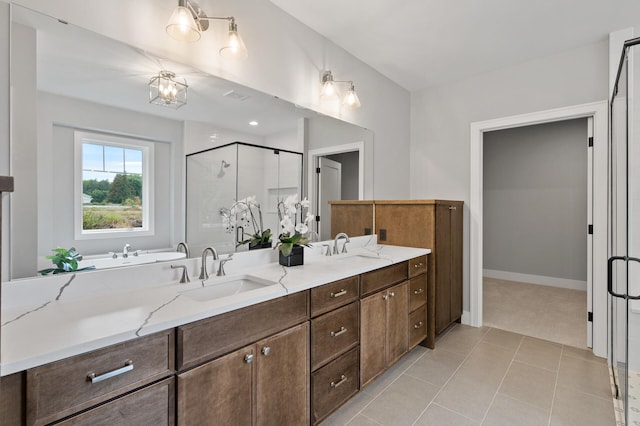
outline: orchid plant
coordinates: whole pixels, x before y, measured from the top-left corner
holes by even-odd
[[[242,229],[244,234],[244,230],[250,227],[254,230],[250,235],[250,238],[237,243],[238,246],[249,243],[250,247],[255,247],[271,241],[271,229],[264,229],[261,208],[255,196],[249,196],[245,198],[237,201],[228,209],[224,208],[220,209],[220,213],[222,220],[227,232],[230,233],[238,229]]]
[[[306,235],[309,231],[309,225],[316,217],[308,211],[310,203],[305,197],[302,201],[298,201],[298,194],[287,196],[286,200],[278,202],[278,213],[280,221],[280,230],[279,241],[277,245],[283,256],[289,256],[294,246],[298,246],[303,245],[308,246],[308,239]]]

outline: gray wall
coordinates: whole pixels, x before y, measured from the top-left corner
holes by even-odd
[[[341,175],[342,179],[341,184],[341,200],[357,200],[359,196],[358,190],[359,172],[359,156],[357,152],[350,152],[346,153],[325,156],[327,158],[342,164]]]
[[[483,257],[485,269],[583,281],[587,279],[587,118],[577,119],[484,133],[483,170]]]
[[[412,93],[411,108],[410,190],[411,198],[429,198],[458,199],[468,203],[470,196],[470,123],[475,122],[597,101],[606,100],[608,95],[608,43],[603,41],[558,54],[472,77],[419,92]],[[464,250],[463,279],[464,309],[469,311],[469,212],[467,204],[464,216]]]

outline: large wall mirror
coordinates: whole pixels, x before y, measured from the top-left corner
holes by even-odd
[[[105,255],[109,252],[121,252],[125,244],[140,250],[171,250],[186,237],[186,184],[185,159],[187,155],[236,142],[296,152],[304,156],[301,193],[312,198],[314,211],[326,201],[314,197],[314,183],[309,178],[317,160],[325,155],[344,162],[342,192],[347,197],[373,198],[373,131],[337,120],[195,69],[16,5],[11,5],[11,170],[16,182],[16,191],[10,199],[10,275],[11,279],[34,276],[38,269],[50,266],[46,257],[56,247],[74,247],[84,255]],[[187,103],[177,109],[151,103],[149,81],[163,71],[170,71],[187,82]],[[226,172],[222,160],[209,166],[217,173]],[[224,245],[225,241],[210,241],[209,246]],[[119,192],[112,189],[119,178]]]

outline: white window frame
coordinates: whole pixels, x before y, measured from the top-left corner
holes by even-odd
[[[81,131],[74,131],[74,235],[76,240],[87,240],[117,238],[121,238],[126,234],[130,236],[151,236],[155,235],[154,216],[154,166],[154,146],[152,142],[107,134]],[[83,143],[90,143],[142,150],[142,187],[143,211],[142,215],[143,227],[139,228],[125,228],[90,230],[83,230],[83,168],[82,147]]]

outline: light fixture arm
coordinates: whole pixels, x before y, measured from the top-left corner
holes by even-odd
[[[179,0],[179,5],[186,7],[190,10],[196,22],[204,21],[217,20],[223,20],[230,21],[230,25],[235,26],[235,17],[232,16],[228,17],[223,17],[207,16],[205,12],[198,5],[194,6],[189,0]],[[201,29],[206,30],[206,27]]]

